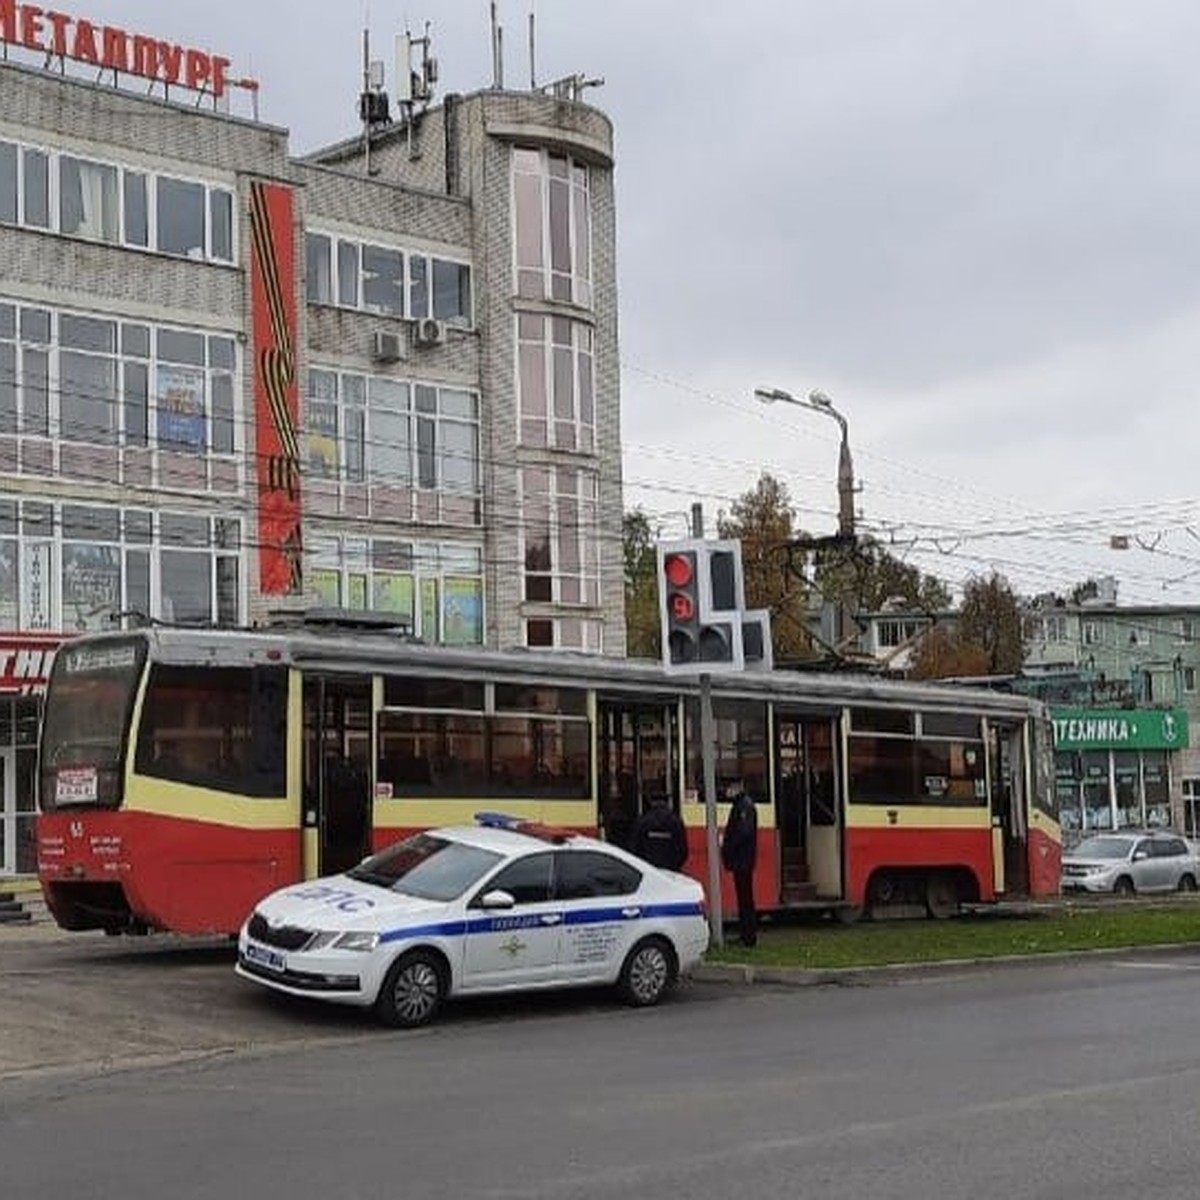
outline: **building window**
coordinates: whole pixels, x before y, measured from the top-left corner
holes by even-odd
[[[900,647],[915,637],[931,623],[926,619],[888,619],[879,621],[877,625],[878,644],[880,649],[892,649]]]
[[[523,445],[595,453],[595,419],[593,333],[589,324],[564,318],[522,313],[518,318],[520,417],[519,439]]]
[[[142,172],[111,163],[57,153],[8,141],[0,141],[0,222],[116,245],[123,245],[203,261],[233,263],[235,241],[233,190],[204,182]],[[52,188],[58,202],[51,205]]]
[[[233,337],[16,305],[0,302],[0,433],[19,433],[29,437],[106,446],[157,447],[199,454],[234,455],[238,448],[238,369],[236,343]],[[37,473],[53,473],[53,457],[42,455]]]
[[[313,304],[333,305],[411,319],[432,317],[460,327],[472,326],[471,267],[466,263],[348,239],[312,230],[306,234],[307,300]]]
[[[1186,694],[1195,694],[1196,690],[1196,668],[1192,666],[1185,666],[1181,668],[1181,677],[1182,691]]]
[[[477,498],[481,488],[479,453],[479,400],[471,391],[376,376],[368,377],[313,367],[309,372],[305,416],[308,472],[311,478],[360,482],[367,478],[374,486],[411,488]]]
[[[1082,627],[1082,641],[1085,646],[1092,646],[1099,645],[1101,641],[1099,624],[1094,621],[1084,621]]]
[[[402,620],[414,635],[428,642],[452,645],[482,645],[484,636],[482,549],[476,545],[448,542],[437,544],[410,542],[380,538],[372,540],[315,535],[306,538],[306,581],[321,605],[389,613]]]
[[[1179,643],[1190,643],[1196,641],[1196,618],[1188,616],[1175,619],[1174,626],[1175,641]]]
[[[513,150],[513,203],[515,223],[517,294],[523,297],[560,300],[591,308],[593,301],[591,249],[591,180],[589,168],[568,157],[542,150],[518,148]]]
[[[526,647],[569,650],[598,654],[603,652],[603,624],[602,620],[574,617],[528,618],[524,623],[525,643]]]
[[[0,625],[31,630],[58,628],[71,632],[110,628],[123,612],[181,622],[240,624],[243,616],[240,520],[76,504],[54,505],[0,498]]]
[[[598,607],[599,599],[598,475],[572,467],[523,467],[521,476],[523,555],[525,581],[524,596],[525,601]]]

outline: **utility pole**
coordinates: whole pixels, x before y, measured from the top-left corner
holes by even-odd
[[[703,785],[705,803],[708,901],[711,944],[719,949],[723,947],[723,902],[717,812],[715,746],[716,734],[712,700],[712,678],[710,672],[702,672],[699,677],[700,693],[700,726]],[[703,510],[701,503],[693,503],[692,508],[692,537],[698,539],[705,537]]]

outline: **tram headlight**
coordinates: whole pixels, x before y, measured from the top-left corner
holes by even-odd
[[[369,952],[374,950],[379,942],[380,934],[369,932],[348,932],[340,935],[333,944],[334,949],[362,952]]]

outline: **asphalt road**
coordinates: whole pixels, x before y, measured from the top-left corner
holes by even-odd
[[[83,1195],[91,1200],[276,1196],[305,1198],[612,1197],[766,1197],[1096,1200],[1145,1194],[1159,1200],[1192,1199],[1200,1188],[1200,1153],[1194,1117],[1200,1070],[1196,1020],[1200,951],[987,968],[876,985],[795,990],[692,984],[659,1010],[634,1013],[595,995],[458,1006],[432,1030],[395,1034],[335,1010],[279,1002],[232,978],[227,947],[32,940],[0,943],[0,1196]]]

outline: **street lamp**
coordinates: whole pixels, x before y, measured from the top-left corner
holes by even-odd
[[[852,462],[848,439],[848,426],[846,418],[836,410],[830,397],[822,391],[814,389],[802,398],[777,388],[757,388],[754,394],[757,399],[766,404],[781,402],[823,413],[838,422],[841,434],[839,455],[838,478],[839,512],[838,521],[839,536],[853,538],[855,529],[854,506],[855,487]]]

